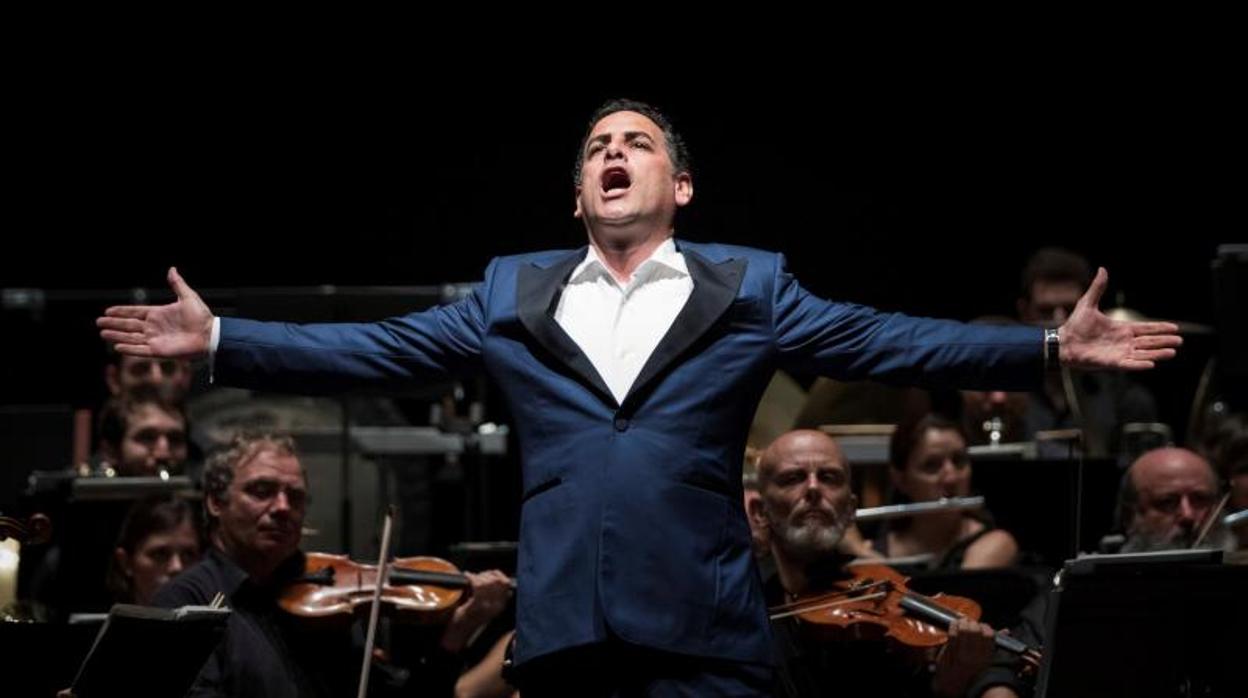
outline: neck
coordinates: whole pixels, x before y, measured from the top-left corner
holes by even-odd
[[[799,596],[806,593],[809,583],[809,576],[807,575],[805,563],[799,561],[791,557],[783,550],[773,543],[771,547],[771,552],[776,565],[776,569],[782,586],[791,596]]]
[[[591,232],[589,238],[591,244],[607,269],[617,281],[623,284],[629,281],[639,266],[654,253],[656,249],[672,236],[672,231],[669,227],[666,231],[655,231],[647,235],[635,236],[602,235]]]
[[[212,543],[215,548],[243,570],[253,582],[263,585],[271,579],[274,573],[284,560],[284,558],[275,560],[270,556],[259,555],[253,551],[246,550],[226,539],[217,532],[213,532]]]
[[[960,512],[948,512],[940,514],[928,515],[922,519],[922,525],[912,525],[905,531],[905,535],[915,542],[920,549],[927,552],[938,552],[943,551],[954,545],[960,539],[965,522],[965,516]]]
[[[795,597],[826,590],[829,581],[843,576],[847,565],[853,558],[836,551],[830,552],[814,560],[806,560],[791,555],[773,542],[771,552],[782,587],[790,595]]]

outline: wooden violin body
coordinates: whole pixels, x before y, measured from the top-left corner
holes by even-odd
[[[377,583],[378,566],[358,563],[343,555],[307,553],[304,574],[286,587],[279,598],[279,606],[293,615],[314,620],[335,621],[349,621],[358,614],[366,614],[372,601]],[[456,607],[466,599],[470,585],[466,577],[451,563],[435,557],[399,558],[390,563],[388,578],[382,587],[381,603],[390,615],[400,622],[439,625],[448,622]]]
[[[772,608],[772,618],[795,616],[805,623],[809,632],[819,639],[831,642],[862,640],[886,641],[909,650],[924,651],[942,646],[948,641],[947,627],[960,618],[979,619],[983,610],[973,599],[942,594],[928,596],[910,591],[906,586],[907,578],[885,565],[864,564],[847,567],[852,576],[836,582],[831,590]],[[1005,634],[997,633],[995,640],[997,646],[1020,655],[1029,664],[1038,666],[1039,651]]]

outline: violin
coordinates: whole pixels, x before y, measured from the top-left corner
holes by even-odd
[[[906,587],[907,578],[886,565],[862,564],[848,567],[851,577],[837,582],[832,590],[773,607],[771,618],[797,617],[820,639],[831,642],[855,640],[882,640],[909,650],[921,651],[942,646],[948,641],[947,628],[960,617],[977,621],[982,614],[982,608],[973,599],[943,594],[928,596],[911,591]],[[1029,670],[1039,669],[1040,651],[1006,634],[996,632],[994,640],[997,647],[1018,654]]]
[[[278,599],[279,606],[287,612],[299,617],[330,622],[347,621],[368,611],[379,582],[377,566],[355,562],[346,556],[321,553],[306,553],[305,573],[284,588]],[[398,621],[438,626],[447,623],[454,611],[470,594],[471,582],[451,562],[434,557],[412,557],[393,560],[387,566],[388,576],[382,581],[380,602]]]

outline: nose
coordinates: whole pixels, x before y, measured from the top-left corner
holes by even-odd
[[[1180,500],[1178,512],[1178,518],[1181,523],[1189,527],[1194,527],[1200,518],[1202,512],[1192,505],[1190,498],[1186,495],[1183,495]]]
[[[150,384],[159,384],[163,378],[163,373],[160,365],[157,361],[152,361],[147,368],[144,377],[144,381]]]
[[[942,487],[948,489],[956,485],[959,481],[962,475],[957,465],[952,458],[946,458],[943,462],[939,474],[939,481]]]
[[[819,486],[818,474],[813,472],[807,475],[805,482],[807,490],[817,490]]]
[[[613,139],[606,144],[605,151],[605,158],[609,160],[623,157],[625,151],[619,141]]]
[[[173,576],[180,573],[184,568],[184,564],[181,553],[174,553],[170,558],[167,571],[170,576]]]
[[[990,404],[995,407],[1000,407],[1005,405],[1008,397],[1004,391],[991,391],[988,396]]]
[[[172,462],[172,450],[167,436],[161,434],[152,445],[151,456],[152,461],[158,464],[168,464]]]
[[[816,500],[820,499],[822,495],[818,478],[817,473],[809,473],[805,481],[805,485],[803,494],[807,499]]]
[[[279,512],[288,513],[291,509],[289,498],[285,490],[279,490],[272,500],[273,502],[271,510],[275,513]]]

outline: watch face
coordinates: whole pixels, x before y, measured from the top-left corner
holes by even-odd
[[[1058,354],[1060,350],[1060,335],[1057,329],[1050,328],[1045,330],[1044,339],[1044,357],[1046,365],[1053,366]]]

